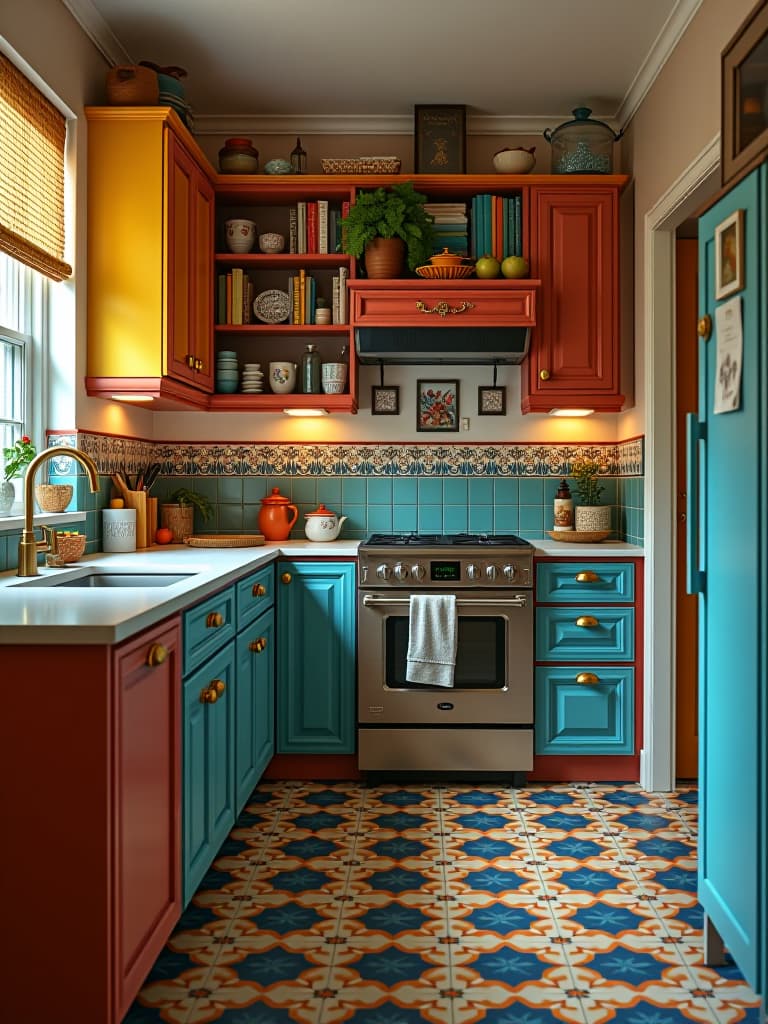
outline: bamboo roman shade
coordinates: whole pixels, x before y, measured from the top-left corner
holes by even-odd
[[[57,281],[71,275],[72,269],[64,260],[64,150],[66,134],[65,118],[5,56],[0,53],[0,250]]]

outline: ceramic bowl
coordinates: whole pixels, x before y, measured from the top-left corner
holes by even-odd
[[[283,235],[275,232],[267,232],[259,236],[259,248],[264,253],[279,253],[283,251],[285,246],[285,239]]]
[[[499,173],[517,174],[529,173],[536,163],[534,153],[519,146],[518,148],[506,148],[499,151],[493,156],[494,169]]]
[[[216,380],[215,387],[217,392],[227,394],[235,393],[238,388],[238,381],[236,376],[233,380],[224,380],[217,378]]]
[[[291,165],[289,161],[281,158],[270,159],[265,165],[264,168],[265,173],[270,175],[291,174]]]
[[[256,240],[256,223],[246,219],[232,219],[225,222],[226,240],[227,248],[234,253],[248,253],[252,250]]]

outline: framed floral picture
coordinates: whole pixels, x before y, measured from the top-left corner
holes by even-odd
[[[457,432],[459,428],[459,381],[455,379],[418,379],[417,384],[417,431],[426,432]]]
[[[478,415],[505,415],[506,411],[506,387],[502,386],[480,386],[478,389]]]
[[[371,391],[371,412],[375,415],[399,415],[399,386],[379,386],[373,385]]]
[[[715,228],[715,298],[719,300],[743,289],[744,283],[744,211],[738,208]]]

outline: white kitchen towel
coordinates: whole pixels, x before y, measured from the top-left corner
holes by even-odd
[[[457,646],[458,627],[455,595],[411,595],[409,609],[409,638],[407,656],[406,680],[416,683],[449,687],[453,686]]]

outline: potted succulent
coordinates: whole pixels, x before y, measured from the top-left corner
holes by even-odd
[[[605,487],[598,481],[601,466],[598,460],[580,456],[572,463],[571,474],[575,481],[575,489],[579,502],[575,509],[575,529],[579,532],[588,532],[609,531],[611,526],[611,511],[609,506],[600,505],[600,497]]]
[[[194,532],[194,511],[198,511],[203,521],[206,522],[212,517],[213,509],[209,499],[202,494],[183,487],[175,490],[161,506],[161,522],[163,527],[171,531],[174,543],[181,543]]]
[[[394,183],[390,188],[379,187],[373,190],[359,192],[346,217],[341,220],[342,237],[341,250],[364,261],[366,273],[369,278],[399,277],[405,262],[411,271],[428,262],[433,250],[433,236],[432,219],[425,209],[427,196],[414,190],[412,182]],[[389,254],[389,250],[397,250],[396,262]]]
[[[11,446],[3,449],[4,463],[3,479],[0,483],[0,515],[9,515],[15,499],[15,488],[12,480],[22,477],[26,468],[36,454],[36,449],[28,436],[24,435]]]

